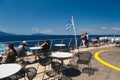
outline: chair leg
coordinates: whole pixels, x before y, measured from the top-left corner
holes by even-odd
[[[25,76],[24,79],[25,80],[26,80]]]
[[[37,70],[38,72],[39,67],[39,63],[38,62]]]
[[[88,65],[88,76],[91,76],[91,60]]]
[[[45,74],[46,67],[45,65],[43,76],[42,80],[44,80]]]

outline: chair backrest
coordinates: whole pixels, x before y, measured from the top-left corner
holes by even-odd
[[[39,64],[43,65],[41,66],[46,66],[50,64],[51,64],[52,59],[48,57],[42,56],[38,56],[39,60]]]
[[[65,47],[61,50],[64,52],[70,52],[70,48],[69,47]]]
[[[77,55],[78,59],[81,60],[89,61],[92,57],[92,56],[91,52],[85,51],[80,51],[82,52],[78,52]]]
[[[27,65],[28,63],[26,61],[22,60],[16,62],[21,65],[22,69],[24,69]]]
[[[26,68],[25,71],[25,72],[27,75],[28,80],[33,80],[37,74],[37,72],[36,68],[32,67],[28,67],[30,68]]]
[[[54,72],[59,73],[61,70],[62,72],[62,64],[56,61],[57,62],[53,61],[52,60],[51,66]]]

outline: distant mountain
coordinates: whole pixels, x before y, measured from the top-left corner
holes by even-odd
[[[5,36],[12,35],[16,35],[12,33],[7,33],[2,31],[0,31],[0,36]]]
[[[47,35],[49,34],[37,33],[35,33],[33,34],[30,35]]]

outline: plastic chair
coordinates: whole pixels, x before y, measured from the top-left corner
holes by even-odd
[[[37,74],[37,72],[36,68],[32,67],[28,67],[30,68],[25,68],[25,72],[27,75],[28,80],[33,80]]]
[[[47,79],[55,77],[53,78],[57,78],[54,76],[58,75],[57,79],[59,76],[60,78],[60,73],[62,70],[62,64],[56,61],[52,61],[51,64],[51,66],[52,70],[49,70],[45,72],[48,77]],[[56,79],[52,79],[50,80],[54,80]]]
[[[43,53],[40,53],[41,55],[37,55],[39,59],[39,63],[37,69],[38,71],[39,65],[44,66],[44,72],[43,79],[44,79],[46,68],[49,64],[51,64],[52,59],[47,55],[43,55],[45,53],[41,54]],[[46,52],[46,54],[47,54],[47,53]]]
[[[26,80],[25,75],[26,77],[27,76],[28,80],[33,80],[34,78],[37,74],[37,70],[33,67],[28,67],[30,68],[25,68],[20,70],[20,71],[15,74],[10,76],[7,78],[5,79],[8,80],[17,80],[23,78]],[[26,75],[26,74],[27,74],[27,75]]]
[[[77,53],[78,61],[77,59],[77,64],[83,64],[88,65],[88,68],[86,68],[82,69],[82,71],[83,73],[86,69],[88,71],[88,75],[92,74],[91,73],[91,69],[90,71],[91,67],[91,60],[92,56],[91,52],[86,51],[82,51]]]
[[[20,60],[24,60],[24,57],[28,56],[26,55],[26,51],[23,49],[19,51],[17,51],[17,58]]]

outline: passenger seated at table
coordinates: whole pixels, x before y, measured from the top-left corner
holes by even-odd
[[[11,43],[9,44],[8,45],[8,49],[6,53],[6,57],[4,58],[3,63],[12,63],[16,61],[17,51],[15,49],[13,44]]]
[[[50,46],[50,42],[51,41],[47,40],[42,44],[39,46],[42,47],[41,52],[49,52]]]
[[[27,51],[29,48],[28,46],[27,48],[27,43],[28,42],[24,41],[18,46],[17,51],[18,55],[17,53],[18,57],[20,57],[25,56]]]
[[[99,41],[99,36],[96,37],[97,41],[98,43]]]

